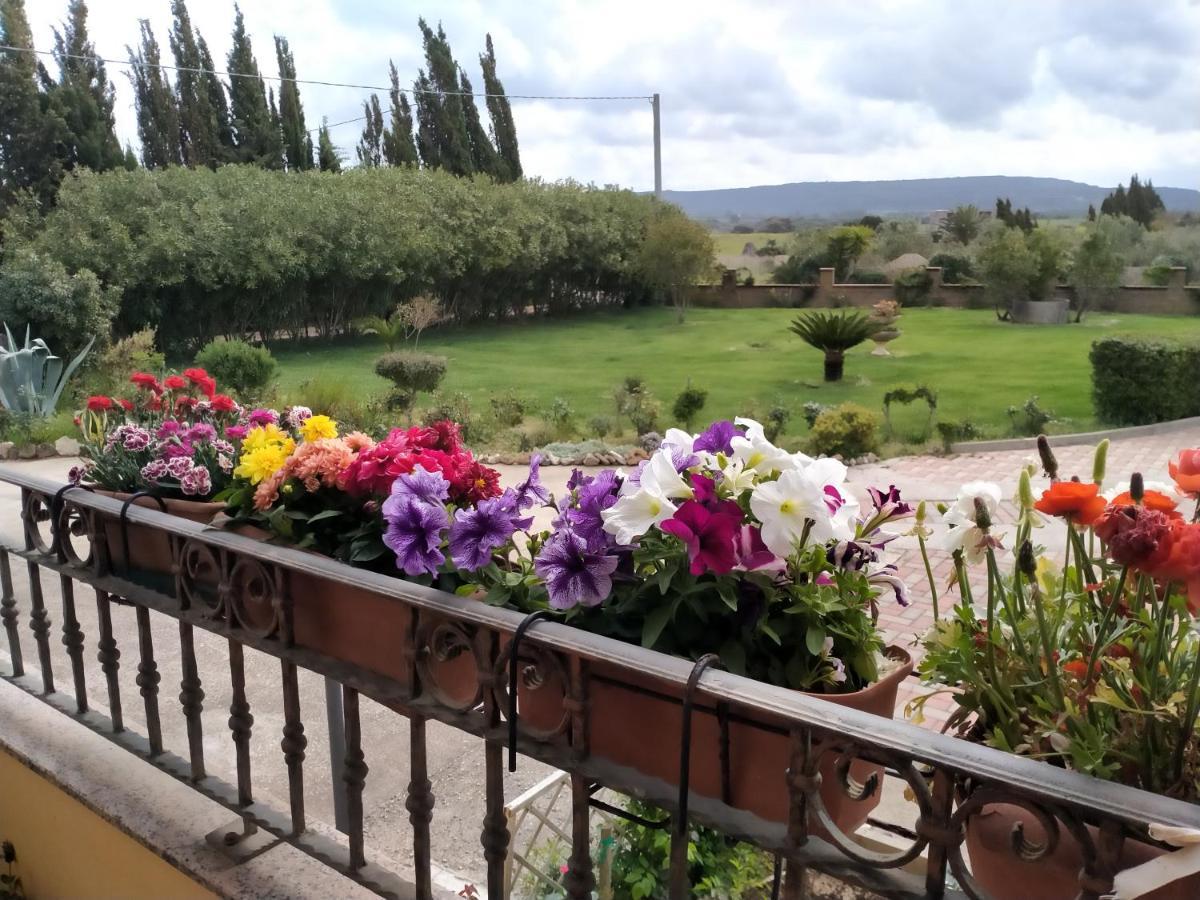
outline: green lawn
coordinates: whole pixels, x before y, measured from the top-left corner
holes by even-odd
[[[767,245],[768,241],[773,240],[781,247],[786,248],[793,241],[793,235],[788,233],[737,233],[711,232],[716,254],[740,254],[747,242],[753,243],[756,248],[760,249]]]
[[[847,354],[845,381],[830,386],[822,383],[822,355],[791,334],[787,327],[796,310],[690,310],[686,323],[678,326],[670,309],[649,309],[562,319],[434,331],[423,338],[419,349],[445,355],[450,362],[443,390],[467,392],[476,411],[488,410],[488,396],[512,390],[540,411],[559,396],[569,401],[582,424],[595,415],[612,413],[611,390],[626,375],[642,376],[668,412],[673,398],[689,379],[710,392],[702,419],[762,412],[774,403],[783,403],[794,412],[788,435],[799,436],[805,431],[799,408],[810,399],[827,405],[850,399],[878,411],[884,393],[894,385],[925,383],[939,393],[939,419],[968,419],[995,436],[1008,433],[1007,406],[1023,404],[1033,394],[1062,420],[1054,430],[1084,430],[1096,426],[1092,408],[1088,351],[1094,338],[1115,332],[1147,334],[1200,334],[1200,319],[1093,314],[1078,326],[1021,326],[998,322],[992,312],[937,309],[907,310],[898,323],[904,334],[890,345],[893,358],[871,357],[869,343]],[[366,339],[332,346],[278,349],[284,398],[303,402],[302,384],[309,379],[341,381],[359,392],[384,392],[386,383],[373,374],[373,363],[384,347]]]

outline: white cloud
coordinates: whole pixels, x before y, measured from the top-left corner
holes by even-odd
[[[663,94],[664,179],[669,188],[706,188],[795,181],[983,174],[1046,175],[1112,185],[1137,170],[1161,185],[1195,186],[1200,174],[1200,60],[1192,50],[1200,40],[1200,4],[1186,0],[1158,0],[1151,4],[1109,0],[869,0],[853,4],[748,0],[465,0],[451,4],[349,0],[244,0],[242,7],[262,71],[275,74],[273,33],[288,36],[301,78],[384,85],[391,57],[407,82],[423,63],[417,17],[441,18],[458,59],[480,88],[477,56],[489,31],[494,38],[502,78],[510,94]],[[531,175],[647,188],[652,184],[651,111],[645,102],[512,101],[526,170]],[[150,18],[168,61],[169,0],[90,0],[92,38],[102,56],[121,58],[137,34],[137,18]],[[301,93],[310,126],[356,117],[368,91],[307,85]],[[190,0],[191,17],[223,67],[233,18],[233,0]],[[27,4],[39,48],[52,46],[51,26],[65,15],[66,0],[38,0]],[[137,138],[131,92],[123,69],[109,69],[118,92],[118,129],[123,140]],[[358,123],[336,128],[334,139],[352,158]]]

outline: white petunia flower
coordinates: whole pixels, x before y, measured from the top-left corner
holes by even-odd
[[[631,485],[631,493],[635,490],[645,490],[665,498],[688,499],[693,496],[692,488],[676,469],[671,448],[663,447],[655,452],[641,472],[638,485]]]
[[[658,493],[644,488],[620,497],[615,504],[601,512],[605,531],[613,535],[619,544],[629,544],[647,532],[652,527],[672,517],[677,508],[669,499]]]
[[[833,460],[818,460],[804,470],[795,469],[783,472],[777,480],[762,483],[755,487],[750,499],[751,510],[761,523],[764,542],[771,551],[781,557],[791,556],[807,530],[809,539],[820,544],[832,540],[850,540],[854,534],[854,520],[858,510],[858,502],[845,489],[838,475],[844,476],[845,467]]]
[[[738,417],[734,423],[746,429],[745,436],[736,436],[731,440],[732,458],[742,463],[744,469],[753,470],[764,475],[791,470],[797,468],[797,460],[793,455],[775,445],[766,438],[762,424],[753,420]]]

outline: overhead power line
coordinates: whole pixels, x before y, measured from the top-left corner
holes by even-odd
[[[338,87],[381,92],[391,92],[391,86],[379,86],[310,79],[286,78],[278,76],[211,70],[194,67],[184,67],[160,64],[137,63],[148,68],[220,76],[231,78],[245,78],[331,87]],[[399,92],[406,95],[426,94],[446,96],[482,97],[501,97],[509,99],[563,101],[618,101],[651,100],[650,95],[552,95],[494,94],[459,91],[419,90],[413,88],[402,88]],[[133,68],[135,64],[130,61],[77,54],[61,54],[65,58],[96,62],[128,68]],[[29,53],[59,58],[60,54],[45,50],[0,44],[0,51]]]

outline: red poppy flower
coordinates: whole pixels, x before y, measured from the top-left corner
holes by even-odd
[[[171,375],[166,377],[163,383],[166,389],[171,390],[178,390],[188,387],[188,381],[183,377],[179,375]]]
[[[1141,568],[1159,581],[1182,583],[1187,589],[1189,610],[1195,615],[1200,608],[1200,524],[1174,521],[1169,535],[1160,548]]]
[[[1081,681],[1085,680],[1088,672],[1087,662],[1083,659],[1070,661],[1062,665],[1063,672]],[[1098,677],[1100,673],[1100,664],[1098,661],[1092,665],[1092,678]]]
[[[1195,496],[1200,494],[1200,448],[1181,450],[1177,461],[1169,461],[1168,466],[1169,473],[1181,492]]]
[[[1176,517],[1179,515],[1175,511],[1177,507],[1176,501],[1168,495],[1158,491],[1147,489],[1143,494],[1141,505],[1149,509],[1156,510]],[[1110,505],[1115,506],[1134,505],[1131,492],[1127,491],[1113,498]]]
[[[162,410],[163,406],[161,397],[157,395],[150,399],[147,407],[152,411],[158,412]]]
[[[1063,517],[1076,524],[1083,525],[1090,525],[1102,514],[1108,503],[1099,494],[1099,484],[1068,481],[1060,481],[1053,484],[1034,505],[1037,510],[1046,514]]]
[[[128,412],[132,412],[135,408],[133,402],[127,399],[122,398],[118,401],[121,406],[124,410]]]
[[[194,397],[188,396],[182,396],[176,401],[175,408],[177,414],[182,414],[193,409],[198,402]]]
[[[158,381],[156,377],[149,373],[139,372],[133,374],[130,378],[130,382],[144,390],[149,390],[155,393],[161,393],[163,386]]]
[[[113,401],[111,397],[96,395],[88,398],[86,403],[86,407],[89,411],[96,412],[105,412],[113,409]]]
[[[232,412],[237,409],[237,404],[229,395],[217,394],[211,400],[212,409],[217,412]]]
[[[1172,531],[1172,518],[1165,513],[1151,508],[1129,504],[1119,506],[1114,504],[1107,507],[1095,524],[1095,533],[1105,543],[1108,555],[1116,562],[1141,568],[1150,563],[1164,544],[1170,540]]]

